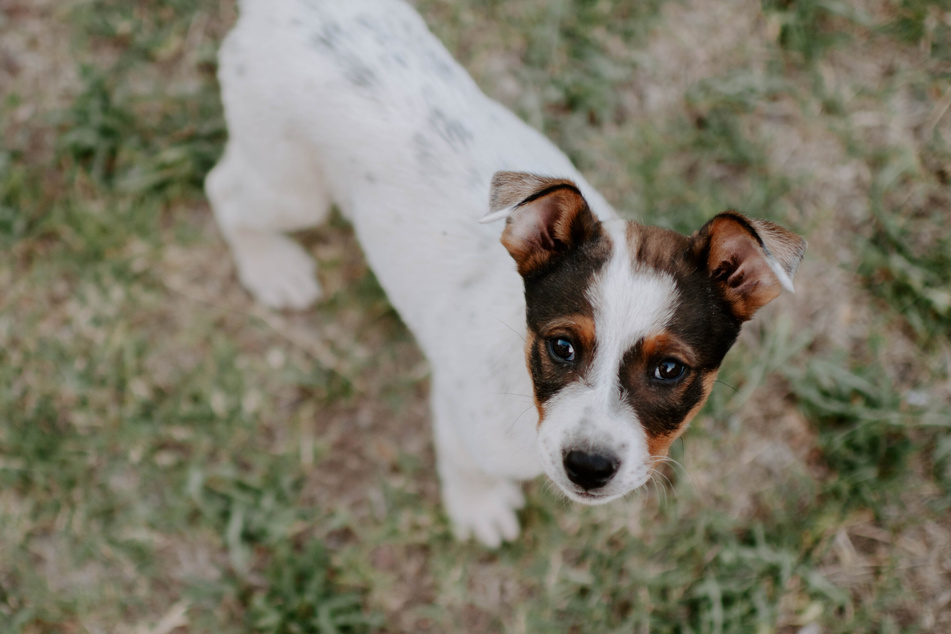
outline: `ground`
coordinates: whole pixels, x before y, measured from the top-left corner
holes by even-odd
[[[921,0],[823,1],[418,0],[420,13],[485,90],[551,137],[624,215],[687,232],[726,207],[783,223],[810,240],[795,295],[784,295],[749,324],[729,358],[709,404],[673,452],[674,461],[649,489],[621,503],[593,509],[563,503],[542,479],[529,484],[522,539],[496,552],[453,541],[438,500],[427,409],[428,367],[370,273],[344,221],[299,237],[319,261],[327,300],[304,314],[274,313],[254,304],[239,284],[200,187],[226,139],[214,75],[216,47],[236,15],[231,1],[0,0],[0,633],[345,632],[951,632],[951,289],[951,7]]]

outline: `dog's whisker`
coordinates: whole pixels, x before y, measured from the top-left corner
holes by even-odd
[[[622,496],[622,499],[629,500],[633,498],[640,498],[644,496],[647,492],[647,482],[638,487],[629,491]]]
[[[654,456],[651,461],[652,470],[651,475],[652,479],[662,478],[666,484],[665,489],[669,488],[677,500],[678,498],[677,488],[670,479],[659,467],[662,465],[669,465],[673,468],[680,467],[680,469],[685,471],[682,465],[668,456]]]
[[[668,495],[668,486],[669,482],[663,474],[655,471],[652,475],[652,479],[657,487],[658,491],[662,493],[662,502],[664,508],[668,507],[670,503]],[[660,498],[657,499],[660,503]]]
[[[723,385],[731,389],[736,393],[740,393],[738,388],[719,379],[715,379],[715,383]]]
[[[665,490],[669,490],[673,496],[675,500],[679,500],[677,489],[673,483],[670,480],[666,474],[660,472],[659,475],[663,480],[666,484],[665,486]]]
[[[496,395],[516,396],[529,399],[534,399],[534,396],[519,393],[503,392],[497,392]]]
[[[533,409],[534,405],[531,405],[523,410],[507,429],[509,433],[515,426],[523,415],[527,412]]]
[[[658,472],[659,478],[655,477],[655,481],[658,485],[663,494],[663,502],[665,509],[669,504],[668,486],[669,481],[667,481],[665,476],[661,473]]]
[[[500,319],[496,319],[501,323],[518,336],[521,341],[525,344],[525,338],[519,331]]]
[[[661,494],[659,490],[657,482],[652,472],[648,479],[648,483],[652,486],[652,489],[653,496],[657,501],[659,507],[661,504]]]
[[[553,480],[547,479],[543,488],[546,492],[553,495],[557,501],[561,503],[563,509],[568,507],[570,504],[570,500],[565,492],[558,486],[557,486]]]
[[[666,456],[658,459],[656,463],[669,465],[674,471],[676,473],[685,478],[691,487],[696,487],[690,473],[682,463],[668,456]]]

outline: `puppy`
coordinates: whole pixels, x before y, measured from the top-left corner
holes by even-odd
[[[708,396],[721,362],[747,319],[791,285],[805,241],[774,224],[726,211],[690,236],[622,220],[552,143],[481,92],[410,7],[399,0],[242,0],[239,20],[221,48],[219,76],[230,138],[221,161],[208,176],[206,187],[218,224],[231,249],[241,282],[263,305],[302,309],[321,297],[313,262],[302,248],[282,233],[321,224],[334,204],[353,225],[371,268],[431,363],[433,423],[443,501],[457,537],[473,536],[491,548],[518,535],[517,509],[524,503],[518,482],[545,472],[568,499],[591,505],[612,501],[643,485]]]

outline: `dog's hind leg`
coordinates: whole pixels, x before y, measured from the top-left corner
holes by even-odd
[[[442,498],[455,535],[459,540],[474,537],[487,546],[495,549],[504,541],[511,541],[517,538],[519,531],[519,523],[516,511],[524,505],[524,497],[519,484],[511,480],[490,476],[478,467],[454,427],[460,421],[456,418],[460,413],[451,394],[440,391],[439,376],[434,376],[432,402],[433,420],[437,459],[437,468],[440,475]]]

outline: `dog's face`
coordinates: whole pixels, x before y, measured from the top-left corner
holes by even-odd
[[[616,227],[600,224],[573,182],[501,171],[492,182],[491,217],[507,219],[501,241],[515,260],[525,286],[527,329],[525,353],[539,415],[538,450],[547,475],[573,500],[594,505],[611,501],[644,484],[657,464],[707,399],[723,358],[735,341],[742,323],[791,284],[805,245],[801,238],[769,222],[751,220],[731,211],[719,215],[690,237],[664,229],[619,221]]]

